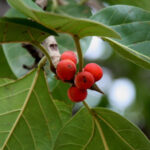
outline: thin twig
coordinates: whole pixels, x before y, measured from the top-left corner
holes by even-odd
[[[58,47],[58,45],[54,36],[49,36],[48,39],[47,37],[43,43],[43,47],[44,46],[46,50],[48,50],[50,56],[53,64],[56,69],[58,62],[59,64],[61,54],[60,53]]]
[[[91,114],[92,112],[92,111],[88,104],[84,101],[83,102],[84,105]]]

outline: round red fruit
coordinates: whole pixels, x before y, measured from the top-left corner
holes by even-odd
[[[61,56],[60,60],[65,60],[67,59],[72,60],[76,65],[77,63],[77,58],[76,54],[72,51],[65,51]]]
[[[79,88],[72,86],[74,87],[69,88],[68,92],[68,96],[71,101],[76,102],[80,102],[84,100],[87,96],[87,90],[83,89],[79,89]]]
[[[56,69],[57,76],[62,80],[65,81],[69,81],[73,79],[76,71],[76,65],[70,60],[63,60],[59,62]]]
[[[86,65],[84,69],[84,71],[90,72],[93,76],[95,80],[95,82],[101,79],[103,75],[103,71],[101,67],[95,63],[90,63]]]
[[[75,84],[78,88],[83,89],[87,89],[91,87],[94,83],[94,78],[92,74],[86,71],[82,71],[84,72],[80,72],[76,75],[75,80]]]

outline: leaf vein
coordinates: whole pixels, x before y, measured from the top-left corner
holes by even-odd
[[[41,70],[38,70],[35,75],[31,85],[31,87],[27,96],[25,99],[25,102],[24,103],[21,111],[13,125],[12,128],[9,133],[2,147],[2,149],[4,149],[8,142],[12,134],[16,127],[16,126],[20,119],[22,115],[29,100],[32,93],[32,91],[35,85],[39,75],[39,71]]]
[[[28,128],[32,138],[34,147],[35,149],[36,150],[36,141],[33,134],[32,130],[28,121],[23,114],[22,117],[24,120]]]
[[[15,109],[17,110],[10,111],[3,113],[0,114],[0,116],[4,116],[15,112],[21,111],[21,109]]]
[[[110,122],[108,122],[101,116],[97,114],[97,116],[107,124],[113,131],[118,137],[120,137],[121,140],[126,144],[133,150],[135,150],[134,147],[132,147],[120,134],[116,131],[118,130],[116,130],[111,126],[112,125],[108,123]]]
[[[21,149],[24,149],[23,146],[20,141],[14,133],[12,134],[21,147]]]
[[[41,111],[44,117],[47,127],[49,132],[48,132],[51,139],[51,132],[49,127],[47,117],[46,119],[45,113],[42,107],[40,102],[39,97],[35,91],[34,89],[33,92],[36,98],[39,105],[41,109]]]
[[[15,96],[25,92],[30,89],[24,89],[24,90],[17,92],[14,94],[4,97],[0,98],[0,100],[1,100]]]
[[[85,150],[90,142],[91,142],[94,135],[95,127],[94,120],[92,120],[93,124],[92,122],[92,129],[93,129],[90,137],[89,138],[89,139],[85,145],[82,150]]]

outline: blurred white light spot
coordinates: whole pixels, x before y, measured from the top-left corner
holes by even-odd
[[[87,103],[90,107],[94,107],[98,105],[100,101],[102,95],[101,94],[97,92],[92,90],[88,90],[88,95],[85,101],[87,102]]]
[[[110,57],[112,53],[112,49],[108,43],[99,38],[94,36],[92,39],[91,43],[88,49],[85,54],[85,58],[90,60],[94,60],[99,59],[104,60]]]
[[[108,69],[104,68],[103,69],[103,77],[98,81],[95,83],[97,84],[99,88],[101,88],[104,93],[106,94],[109,90],[112,84],[112,74]]]
[[[114,81],[110,89],[109,94],[110,103],[113,107],[118,109],[122,111],[126,109],[130,104],[131,106],[131,104],[135,98],[135,94],[136,94],[134,85],[130,80],[125,78],[120,78],[122,79],[118,79]]]
[[[102,40],[101,39],[97,37],[93,37],[90,45],[86,53],[85,54],[85,58],[93,60],[94,59],[100,58],[98,57],[101,55],[102,51],[99,49],[101,49],[100,45],[101,47]]]

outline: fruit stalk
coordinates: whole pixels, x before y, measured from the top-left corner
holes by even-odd
[[[81,72],[83,68],[84,63],[83,56],[80,44],[80,41],[78,40],[80,40],[78,36],[76,35],[73,36],[75,42],[78,56],[79,60],[79,72]]]

